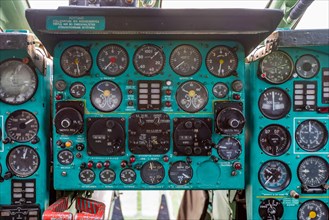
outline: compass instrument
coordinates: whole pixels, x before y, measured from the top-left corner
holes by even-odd
[[[183,161],[178,161],[174,163],[173,163],[170,168],[169,171],[169,177],[172,182],[178,185],[184,185],[189,183],[192,178],[193,174],[193,170],[191,166],[187,163]]]
[[[100,70],[105,74],[109,76],[117,76],[121,74],[127,69],[129,60],[128,58],[128,54],[124,48],[118,45],[111,44],[106,46],[102,48],[98,54],[97,59],[97,64]]]
[[[279,200],[271,198],[270,198],[263,200],[259,206],[259,209],[258,209],[260,217],[264,220],[278,220],[282,218],[284,212],[284,208],[282,203]]]
[[[74,46],[67,48],[62,54],[60,60],[60,64],[63,71],[68,75],[72,77],[80,77],[84,76],[88,74],[92,66],[92,59],[91,55],[86,49],[86,48],[79,46]]]
[[[298,216],[297,214],[298,220],[327,220],[329,215],[329,210],[327,205],[323,202],[322,201],[313,199],[314,200],[309,200],[303,203],[298,210]]]
[[[308,79],[314,77],[318,73],[320,68],[320,64],[316,57],[312,55],[303,55],[297,60],[296,65],[296,71],[297,73],[300,77]]]
[[[180,45],[173,50],[170,57],[170,65],[173,70],[173,71],[182,76],[190,76],[194,74],[200,69],[202,62],[202,58],[200,52],[194,47],[190,45]]]
[[[131,184],[135,182],[136,180],[136,173],[133,169],[127,168],[123,170],[122,170],[120,174],[120,178],[123,183],[126,184]]]
[[[85,184],[90,184],[94,182],[96,176],[93,170],[89,169],[84,169],[80,171],[79,176],[80,181]]]
[[[238,64],[238,59],[236,53],[230,48],[226,46],[217,46],[209,51],[206,57],[206,65],[209,72],[214,75],[221,78],[229,76],[235,72]]]
[[[163,165],[160,163],[156,161],[148,161],[142,166],[141,171],[141,177],[144,182],[148,184],[153,185],[159,184],[163,180],[165,175],[165,171]]]
[[[115,180],[116,176],[115,172],[111,169],[105,169],[100,172],[99,177],[102,183],[106,184],[110,184]]]
[[[111,112],[118,108],[120,106],[122,99],[122,94],[120,89],[117,84],[111,81],[102,81],[98,83],[92,88],[90,96],[92,105],[97,109],[100,111],[105,112]]]

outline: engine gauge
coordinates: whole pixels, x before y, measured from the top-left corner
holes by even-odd
[[[19,142],[27,142],[32,140],[37,135],[39,128],[39,126],[37,118],[30,112],[23,110],[17,110],[9,115],[6,121],[6,125],[5,126],[7,135],[11,140]]]
[[[271,119],[280,119],[284,117],[289,113],[291,106],[291,101],[289,96],[284,90],[277,88],[270,88],[266,90],[261,94],[261,95],[258,102],[259,108],[263,115],[268,118]]]
[[[38,80],[35,71],[31,67],[24,63],[19,60],[8,60],[0,64],[0,101],[9,104],[16,105],[24,103],[31,99],[35,93],[37,89]]]
[[[217,46],[209,51],[206,57],[206,64],[208,71],[209,71],[214,75],[221,78],[230,76],[236,70],[238,63],[238,58],[235,52],[228,47],[224,46]]]
[[[157,46],[148,44],[147,44],[138,48],[134,56],[133,62],[136,70],[143,75],[148,76],[153,76],[158,74],[163,69],[165,61],[165,56],[161,48]]]
[[[99,177],[102,183],[106,184],[110,184],[115,180],[116,176],[115,172],[111,169],[104,169],[104,170],[100,172]]]
[[[84,169],[80,171],[79,176],[80,181],[85,184],[90,184],[94,182],[95,178],[95,174],[93,170],[89,169]]]
[[[122,170],[120,174],[120,178],[123,183],[127,184],[131,184],[135,182],[136,180],[136,173],[133,169],[127,168],[123,170]]]
[[[72,164],[73,160],[74,160],[74,156],[72,152],[69,150],[63,150],[59,152],[57,156],[58,162],[63,165],[68,165]]]
[[[297,172],[298,172],[298,177],[302,184],[307,186],[308,187],[319,187],[325,185],[329,177],[329,165],[327,161],[320,157],[316,156],[309,156],[311,157],[307,157],[300,162]]]
[[[314,200],[309,200],[303,203],[298,210],[298,220],[327,220],[329,215],[329,210],[327,205],[323,202],[322,201],[313,199]]]
[[[261,167],[258,174],[258,177],[261,184],[265,189],[272,192],[276,192],[281,191],[286,188],[289,184],[291,180],[291,173],[290,169],[287,164],[284,163],[278,160],[272,160],[265,162]]]
[[[62,54],[60,60],[60,64],[63,71],[68,75],[72,77],[81,77],[88,74],[92,66],[92,59],[91,55],[84,47],[78,46],[74,46],[67,48]]]
[[[224,83],[223,83],[220,82],[215,84],[212,90],[215,97],[220,98],[225,98],[227,96],[228,92],[228,86]]]
[[[297,127],[295,137],[298,144],[302,149],[306,151],[313,152],[318,151],[324,147],[328,140],[328,132],[325,126],[320,122],[316,120],[307,120],[305,121],[304,121]]]
[[[128,65],[128,54],[124,48],[118,45],[113,44],[105,46],[101,49],[98,55],[97,60],[97,64],[100,70],[105,74],[109,76],[117,76],[121,74],[127,69]]]
[[[173,70],[173,71],[182,76],[190,76],[194,74],[200,69],[202,61],[202,58],[200,53],[197,48],[194,47],[190,45],[180,45],[173,50],[170,57],[170,65]]]
[[[91,102],[96,109],[103,112],[111,112],[118,108],[121,103],[122,99],[122,94],[120,89],[117,84],[111,81],[102,81],[98,83],[92,88],[91,95]]]
[[[183,161],[178,161],[174,163],[173,163],[170,168],[169,171],[169,177],[172,182],[178,185],[184,185],[189,183],[192,178],[193,174],[193,170],[191,166],[187,163]]]
[[[288,151],[291,141],[291,137],[289,131],[281,125],[273,124],[266,127],[260,132],[258,140],[259,140],[259,144],[262,150],[267,154],[273,156],[279,156],[283,154]]]
[[[296,70],[298,75],[303,78],[311,78],[315,76],[319,71],[320,67],[320,63],[319,62],[314,56],[310,55],[303,55],[297,60],[296,65]]]
[[[148,161],[142,166],[141,171],[141,177],[144,182],[148,184],[153,185],[159,184],[163,180],[165,175],[165,171],[163,165],[160,163],[156,161]]]
[[[10,171],[16,176],[24,178],[24,177],[28,177],[34,174],[37,170],[39,166],[40,162],[39,156],[36,150],[28,146],[22,145],[21,145],[14,148],[8,153],[7,160],[7,166]]]
[[[277,200],[272,198],[268,198],[268,199],[263,200],[259,206],[259,209],[258,209],[261,219],[266,220],[278,220],[282,218],[284,212],[284,208],[282,203],[281,202]]]
[[[206,105],[208,101],[208,94],[207,90],[200,82],[194,81],[188,81],[184,83],[177,89],[176,96],[176,101],[180,108],[187,112],[194,113],[199,111],[203,109]]]
[[[232,160],[237,159],[240,155],[242,151],[240,142],[236,139],[231,137],[228,137],[221,139],[218,143],[216,147],[217,147],[217,151],[220,157],[224,160]]]
[[[84,96],[86,92],[86,89],[84,84],[79,82],[76,82],[72,84],[70,88],[70,93],[72,97],[76,98],[80,98]]]

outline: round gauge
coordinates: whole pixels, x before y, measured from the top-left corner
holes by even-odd
[[[80,171],[79,176],[80,181],[85,184],[90,184],[94,182],[95,178],[95,174],[93,170],[89,169],[84,169]]]
[[[309,200],[303,203],[298,210],[298,220],[327,220],[329,215],[329,210],[327,205],[323,202],[319,200],[316,200],[312,199],[314,200]]]
[[[79,82],[76,82],[72,84],[70,88],[70,93],[72,97],[76,98],[80,98],[84,96],[86,92],[86,89],[84,84]]]
[[[270,88],[266,90],[261,94],[261,95],[258,102],[259,108],[263,115],[268,118],[271,119],[280,119],[284,117],[289,113],[291,105],[291,101],[289,96],[284,90],[277,88]]]
[[[209,51],[206,57],[206,64],[208,71],[209,71],[214,75],[221,78],[230,76],[236,70],[238,63],[238,58],[235,52],[233,51],[229,48],[225,46],[217,46]]]
[[[178,161],[174,163],[173,163],[170,168],[169,171],[169,177],[172,182],[178,185],[184,185],[189,183],[192,178],[193,174],[193,170],[191,166],[187,163],[183,161]]]
[[[30,112],[23,110],[17,110],[9,115],[6,121],[6,125],[5,125],[7,136],[12,140],[19,142],[26,142],[30,141],[37,135],[39,127],[38,121],[36,117]]]
[[[297,127],[295,137],[298,144],[302,149],[306,151],[313,152],[318,151],[324,147],[328,140],[328,131],[324,125],[320,122],[316,120],[307,120],[305,121],[304,121]]]
[[[139,2],[141,2],[143,7],[150,8],[154,7],[157,1],[155,0],[142,0]]]
[[[266,127],[260,132],[258,140],[259,140],[259,144],[262,150],[267,154],[273,156],[279,156],[283,154],[288,151],[291,141],[291,137],[289,131],[281,125],[273,124]]]
[[[100,111],[105,112],[111,112],[118,108],[121,103],[122,99],[122,94],[120,89],[117,84],[111,81],[102,81],[98,83],[92,88],[91,95],[91,101],[94,107]]]
[[[165,175],[165,171],[163,165],[160,163],[156,161],[148,161],[142,166],[141,171],[141,177],[144,182],[148,184],[153,185],[159,184],[163,180]]]
[[[0,101],[9,104],[16,105],[24,103],[31,99],[35,93],[37,89],[38,79],[36,74],[32,68],[26,64],[18,60],[8,60],[0,64]]]
[[[315,76],[319,71],[320,67],[320,63],[319,62],[314,56],[310,55],[303,55],[297,60],[296,65],[296,70],[298,75],[303,78],[311,78]]]
[[[138,48],[134,56],[134,58],[133,62],[135,67],[137,71],[143,75],[148,76],[153,76],[159,73],[163,69],[165,61],[165,57],[163,52],[162,49],[157,46],[153,45],[146,44]]]
[[[208,94],[207,90],[200,82],[194,81],[188,81],[179,86],[178,90],[177,88],[176,97],[176,101],[180,108],[187,112],[194,113],[199,111],[203,109],[206,105],[208,101]]]
[[[286,188],[289,184],[291,180],[291,173],[290,169],[287,164],[284,163],[278,160],[270,160],[263,164],[260,169],[258,174],[259,180],[262,186],[267,190],[272,192],[276,192],[281,191]]]
[[[236,139],[231,137],[225,137],[218,142],[217,147],[217,151],[220,157],[224,160],[232,160],[237,159],[240,155],[242,151],[240,142]]]
[[[263,58],[260,62],[260,69],[261,77],[267,81],[273,84],[280,84],[285,82],[291,78],[293,71],[293,62],[289,55],[287,53],[280,51],[274,51],[268,55]]]
[[[215,97],[220,98],[225,98],[227,96],[228,92],[228,88],[226,84],[224,83],[218,82],[220,83],[216,83],[213,88],[212,90]]]
[[[81,77],[89,73],[90,68],[91,70],[92,64],[92,59],[91,55],[84,47],[78,46],[74,46],[67,48],[62,54],[60,60],[60,64],[63,71],[68,75],[72,77]]]
[[[39,156],[36,150],[28,146],[22,145],[14,148],[10,151],[7,157],[7,165],[9,170],[16,176],[24,178],[32,175],[36,172],[39,166],[39,162],[40,162]]]
[[[309,156],[311,157],[307,157],[301,161],[298,167],[298,177],[302,184],[307,186],[308,187],[319,187],[325,184],[326,184],[327,181],[329,177],[329,165],[327,161],[320,157],[314,156]]]
[[[100,172],[99,177],[102,183],[106,184],[110,184],[115,180],[116,176],[115,172],[111,169],[104,169],[104,170]]]
[[[63,135],[74,135],[80,133],[82,133],[83,129],[84,122],[82,114],[76,109],[71,107],[64,107],[57,112],[54,119],[55,129],[56,127],[56,133]]]
[[[73,160],[74,160],[74,156],[72,152],[68,150],[63,150],[59,152],[57,156],[58,162],[63,165],[68,165],[72,164]]]
[[[113,44],[105,46],[101,49],[98,55],[97,60],[97,64],[100,70],[105,74],[109,76],[117,76],[121,74],[127,69],[128,65],[128,54],[124,48],[118,45]]]
[[[135,182],[136,180],[136,173],[133,169],[127,168],[123,170],[122,170],[120,174],[120,178],[123,183],[127,184],[131,184]]]
[[[258,209],[261,219],[266,220],[278,220],[282,218],[284,212],[284,208],[282,203],[281,202],[277,200],[272,198],[268,198],[268,199],[263,200],[259,206],[259,209]]]
[[[170,59],[170,65],[173,70],[173,71],[182,76],[190,76],[194,74],[200,69],[202,61],[202,58],[200,52],[194,47],[190,45],[181,45],[177,47],[176,47],[171,54]]]

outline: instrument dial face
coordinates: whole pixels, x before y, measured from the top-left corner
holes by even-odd
[[[318,151],[324,147],[328,140],[328,132],[325,126],[320,122],[316,120],[306,120],[301,123],[297,128],[295,137],[298,144],[302,149],[306,151],[313,152]]]
[[[86,92],[86,89],[84,84],[79,82],[76,82],[72,84],[70,88],[70,93],[72,96],[72,97],[76,98],[80,98],[84,96]]]
[[[263,200],[259,206],[259,214],[262,220],[274,220],[278,219],[278,220],[282,218],[284,212],[284,208],[282,203],[279,201],[271,198]]]
[[[102,48],[99,53],[97,59],[97,64],[100,70],[105,74],[109,76],[117,76],[121,74],[127,69],[128,65],[128,54],[124,48],[118,45],[111,44],[113,45],[108,45]]]
[[[110,184],[115,180],[116,176],[115,172],[111,169],[104,169],[104,170],[100,172],[99,177],[102,183],[106,184]]]
[[[267,154],[273,156],[279,156],[283,154],[288,151],[289,147],[290,147],[291,139],[289,131],[287,129],[280,125],[273,124],[266,127],[260,132],[258,140],[259,140],[259,144],[262,150]]]
[[[194,74],[200,69],[202,61],[202,58],[200,52],[194,47],[190,45],[181,45],[177,47],[176,47],[171,54],[170,59],[170,65],[173,70],[173,71],[182,76],[190,76]]]
[[[39,126],[37,118],[30,112],[23,110],[17,110],[9,115],[6,121],[6,132],[8,137],[12,140],[19,142],[26,142],[30,141],[37,135],[39,128]]]
[[[85,184],[90,184],[94,182],[95,178],[95,174],[93,170],[89,169],[84,169],[80,171],[79,176],[80,181]]]
[[[273,84],[280,84],[285,82],[290,79],[291,76],[293,72],[293,62],[289,55],[287,53],[280,51],[275,51],[264,57],[260,63],[260,67],[261,77],[265,79],[267,81]]]
[[[134,56],[134,58],[133,62],[136,70],[143,75],[148,76],[153,76],[158,74],[163,69],[165,61],[165,56],[161,48],[157,47],[159,46],[151,45],[147,44],[142,46],[138,48]]]
[[[214,85],[213,90],[212,90],[215,97],[220,98],[225,98],[227,95],[229,90],[227,85],[224,83],[219,82]]]
[[[193,174],[193,170],[191,166],[187,163],[183,161],[178,161],[171,165],[171,166],[169,170],[169,177],[172,182],[178,185],[184,185],[189,183],[192,178]]]
[[[136,173],[133,169],[127,168],[123,170],[122,170],[120,174],[120,178],[123,183],[127,184],[131,184],[135,182],[136,180]]]
[[[38,80],[36,74],[32,68],[26,64],[18,60],[8,60],[0,64],[0,101],[9,104],[16,105],[24,103],[31,99],[35,93],[37,89]]]
[[[230,76],[236,69],[238,64],[238,59],[236,53],[229,48],[225,46],[217,46],[209,51],[206,58],[206,64],[208,71],[212,73],[214,75],[221,78]]]
[[[236,139],[231,137],[227,137],[220,140],[217,145],[217,151],[220,157],[224,160],[232,160],[237,159],[240,155],[242,151],[240,142]]]
[[[73,160],[74,160],[74,156],[72,152],[68,150],[63,150],[59,152],[57,156],[58,162],[63,165],[68,165],[72,164]]]
[[[62,68],[63,71],[68,75],[72,77],[81,77],[89,73],[90,70],[92,66],[92,59],[91,55],[84,47],[78,46],[73,46],[66,49],[61,56],[60,60],[60,64]]]
[[[259,108],[263,115],[268,118],[271,119],[280,119],[284,117],[289,113],[291,105],[291,101],[289,96],[284,90],[277,88],[270,88],[266,90],[261,94],[261,95],[258,102]]]
[[[14,148],[10,151],[7,157],[7,165],[9,170],[16,176],[24,178],[32,175],[36,172],[39,166],[40,162],[39,156],[36,150],[28,146],[21,145]]]
[[[98,83],[92,88],[91,95],[91,101],[94,107],[100,111],[105,112],[111,112],[118,108],[120,106],[122,99],[122,94],[120,89],[117,84],[116,84],[111,81],[102,81]]]
[[[144,182],[151,185],[155,185],[161,183],[164,178],[165,174],[165,172],[164,168],[162,164],[156,161],[148,161],[142,166],[141,171],[141,177]]]
[[[319,72],[320,66],[319,62],[314,56],[310,55],[304,55],[298,59],[296,63],[296,70],[298,75],[303,78],[311,78],[313,77]]]
[[[177,89],[176,96],[176,101],[180,108],[187,112],[194,113],[199,111],[203,109],[206,105],[208,101],[208,93],[206,88],[200,83],[196,81],[188,81],[184,83]]]
[[[259,180],[262,186],[267,190],[272,192],[276,192],[281,191],[286,188],[289,184],[291,180],[291,173],[290,169],[287,164],[277,160],[270,160],[263,164],[260,169],[258,174]]]
[[[308,200],[301,205],[298,211],[298,220],[327,220],[329,215],[329,210],[327,205],[323,202],[319,200]]]

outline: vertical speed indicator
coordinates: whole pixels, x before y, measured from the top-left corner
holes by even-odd
[[[217,46],[209,51],[206,57],[206,65],[209,71],[214,75],[221,78],[230,76],[231,74],[235,72],[238,64],[238,58],[236,54],[233,50],[228,47],[224,46]]]

